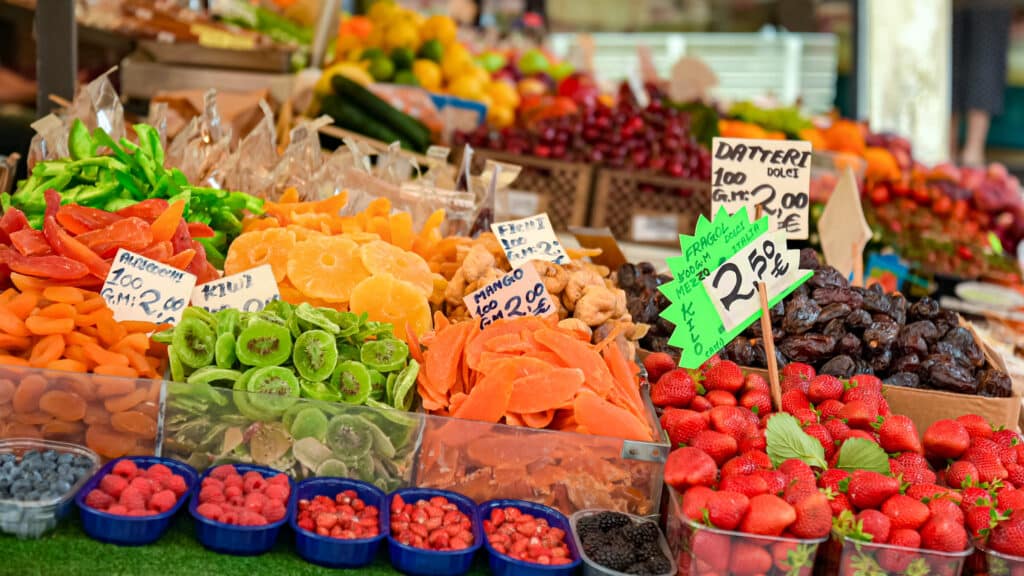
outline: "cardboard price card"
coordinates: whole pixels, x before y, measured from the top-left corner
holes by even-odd
[[[464,297],[464,302],[472,317],[480,319],[481,329],[498,319],[525,316],[546,316],[556,311],[553,300],[536,270],[531,264],[515,269],[493,282]]]
[[[760,206],[763,214],[768,216],[771,229],[784,231],[787,238],[807,239],[809,230],[809,188],[812,150],[811,143],[804,141],[796,141],[714,138],[712,148],[712,214],[717,214],[722,207],[732,215],[745,206],[752,216]]]
[[[491,229],[500,243],[512,267],[518,267],[531,260],[539,260],[562,264],[567,263],[569,258],[557,237],[551,225],[550,219],[545,212],[531,217],[491,224]]]
[[[674,280],[659,287],[671,303],[660,315],[676,326],[668,343],[681,350],[680,365],[687,368],[696,368],[731,341],[760,316],[760,305],[756,282],[766,282],[770,307],[775,305],[813,275],[813,271],[799,269],[799,253],[795,250],[788,250],[783,233],[769,231],[769,219],[764,217],[754,222],[749,221],[746,208],[742,208],[734,215],[727,214],[724,208],[720,208],[712,223],[702,216],[698,219],[695,235],[680,235],[681,256],[666,259]]]
[[[279,289],[270,265],[266,264],[195,287],[192,293],[192,304],[203,308],[211,312],[232,308],[247,312],[256,312],[264,309],[270,301],[279,299]]]
[[[855,268],[861,263],[864,249],[872,236],[872,231],[865,218],[856,179],[851,169],[847,168],[840,178],[839,182],[829,199],[819,220],[818,229],[825,261],[847,278],[855,272]]]
[[[180,320],[182,312],[188,304],[197,280],[196,276],[123,249],[118,249],[100,294],[113,312],[115,319],[119,321],[144,321],[175,324]]]

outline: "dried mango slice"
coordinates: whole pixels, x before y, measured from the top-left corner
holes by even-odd
[[[358,245],[349,239],[339,236],[334,237],[313,238],[296,244],[289,254],[287,266],[287,276],[294,286],[305,295],[331,302],[348,302],[353,289],[370,275],[360,261]]]
[[[281,282],[286,276],[288,270],[289,258],[290,253],[296,245],[296,237],[294,231],[278,228],[244,233],[236,238],[231,244],[224,265],[224,271],[227,276],[265,264],[270,264],[277,282]]]
[[[513,392],[508,404],[508,410],[526,415],[532,413],[552,411],[574,398],[585,380],[582,370],[570,368],[553,368],[542,372],[522,376],[513,380]]]
[[[427,298],[414,285],[396,278],[390,274],[382,273],[365,279],[352,289],[349,303],[351,311],[358,314],[367,313],[370,320],[392,323],[396,338],[406,338],[406,325],[410,326],[417,337],[431,329],[432,320]]]
[[[592,393],[580,393],[574,401],[574,416],[579,426],[591,434],[616,437],[633,440],[647,441],[652,439],[650,428],[628,410],[618,407]]]
[[[434,282],[433,275],[426,261],[418,255],[383,241],[374,241],[360,246],[360,254],[363,266],[373,274],[388,273],[417,287],[428,298],[434,293]]]
[[[497,423],[505,415],[508,403],[513,390],[513,381],[502,378],[496,377],[486,377],[479,381],[461,403],[453,415],[459,418]]]

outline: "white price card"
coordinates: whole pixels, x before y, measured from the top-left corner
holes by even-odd
[[[491,229],[500,243],[512,267],[517,267],[531,260],[539,260],[562,264],[569,262],[569,257],[556,236],[547,213],[541,213],[530,217],[491,224]]]
[[[114,258],[112,265],[101,290],[101,295],[113,312],[115,319],[119,321],[147,321],[159,324],[166,323],[176,324],[180,320],[183,310],[187,306],[197,279],[195,275],[120,248]]]
[[[632,240],[639,242],[679,242],[679,217],[675,214],[663,214],[637,213],[632,216]]]
[[[807,272],[800,269],[799,251],[787,249],[786,234],[780,231],[769,231],[760,235],[703,278],[702,282],[722,321],[727,332],[748,319],[760,309],[757,282],[765,282],[769,300],[799,281]]]
[[[541,197],[538,193],[515,190],[508,190],[506,193],[507,196],[506,201],[507,205],[506,212],[507,216],[516,217],[523,217],[538,213],[541,208]]]
[[[195,287],[192,293],[192,304],[213,312],[228,308],[232,308],[246,312],[256,312],[262,310],[270,302],[280,298],[277,283],[270,265],[266,264]]]
[[[746,205],[751,218],[755,217],[757,207],[761,208],[762,215],[769,216],[769,230],[783,230],[789,239],[807,239],[809,230],[809,190],[812,150],[810,142],[796,141],[714,138],[712,146],[712,198],[711,213],[716,214],[721,206],[731,215]]]
[[[525,316],[546,316],[556,311],[553,299],[547,291],[545,285],[533,265],[528,264],[515,269],[496,280],[464,297],[464,302],[472,317],[480,319],[481,328],[485,327],[498,319]]]

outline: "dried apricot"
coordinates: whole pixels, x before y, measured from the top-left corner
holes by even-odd
[[[124,433],[147,437],[152,437],[156,436],[157,426],[156,420],[145,414],[139,411],[132,410],[113,414],[110,420],[111,426],[116,430]]]
[[[86,427],[80,422],[68,422],[60,420],[53,420],[43,425],[41,431],[43,436],[48,439],[67,440],[78,439]]]
[[[359,248],[355,242],[343,237],[338,236],[313,239],[298,243],[288,256],[288,278],[297,289],[306,295],[332,302],[347,302],[354,287],[370,274],[360,261]]]
[[[79,396],[71,392],[56,390],[52,390],[44,393],[39,399],[39,406],[41,410],[60,420],[67,421],[77,421],[84,418],[86,410],[86,402]]]
[[[148,393],[148,388],[140,387],[131,392],[121,396],[107,398],[104,402],[104,406],[112,413],[125,411],[131,409],[141,402],[145,401]]]
[[[12,399],[13,408],[15,412],[20,413],[35,412],[38,408],[39,398],[47,390],[47,382],[43,377],[37,374],[30,374],[23,377],[17,387]]]
[[[133,451],[136,446],[135,437],[118,432],[106,424],[94,424],[87,429],[85,439],[87,446],[101,456],[109,459],[121,457]]]
[[[30,364],[35,367],[44,367],[62,357],[65,347],[65,340],[63,336],[58,334],[54,334],[44,337],[36,342],[32,349],[29,359]]]

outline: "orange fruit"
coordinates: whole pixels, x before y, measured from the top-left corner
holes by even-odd
[[[346,238],[337,236],[310,239],[295,245],[288,255],[287,277],[295,287],[305,295],[331,302],[347,302],[353,287],[370,275],[361,263],[358,244]]]
[[[417,336],[421,336],[431,329],[432,325],[430,308],[426,297],[418,287],[399,279],[386,272],[369,277],[361,282],[351,290],[350,310],[356,314],[367,313],[370,320],[391,323],[396,337],[406,340],[406,326],[409,325]]]
[[[386,273],[394,276],[415,286],[424,296],[429,297],[434,293],[434,281],[432,273],[428,264],[421,256],[412,252],[408,252],[384,241],[375,241],[360,246],[360,254],[363,265],[374,275]]]
[[[229,249],[224,265],[225,276],[244,271],[265,264],[269,264],[273,271],[276,281],[280,282],[286,277],[289,253],[296,244],[296,237],[294,231],[276,228],[243,233],[234,240]]]

